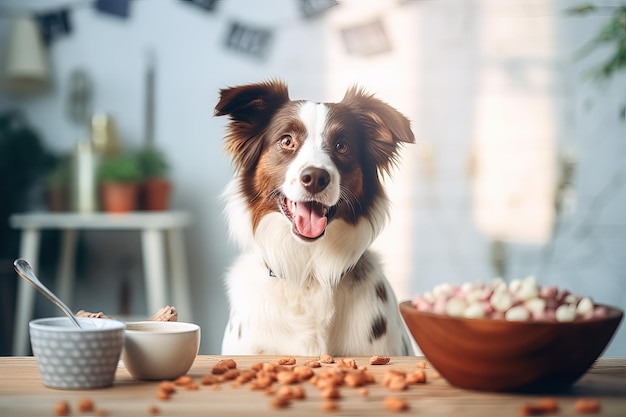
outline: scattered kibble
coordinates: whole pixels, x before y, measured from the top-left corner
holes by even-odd
[[[57,416],[69,416],[71,412],[70,404],[66,401],[60,401],[55,404],[54,410],[54,414]]]
[[[77,402],[77,410],[82,413],[90,412],[94,410],[94,403],[92,399],[86,397],[81,399]]]
[[[383,399],[384,407],[391,411],[396,411],[396,412],[408,410],[409,406],[405,399],[398,397],[390,396]]]
[[[601,408],[600,402],[596,399],[592,398],[578,398],[575,403],[575,411],[580,414],[595,414],[600,412]]]

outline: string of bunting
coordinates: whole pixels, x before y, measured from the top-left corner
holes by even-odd
[[[51,10],[32,12],[39,25],[42,37],[46,45],[52,44],[56,39],[69,36],[73,33],[72,10],[85,7],[92,7],[100,13],[122,19],[127,19],[131,16],[132,0],[96,0],[74,2]],[[229,50],[259,59],[265,59],[269,54],[272,43],[276,36],[275,26],[244,23],[239,19],[229,19],[224,39],[224,47]],[[339,30],[347,54],[364,57],[387,52],[393,50],[382,17],[378,17],[373,20],[343,28]],[[322,17],[331,9],[341,4],[337,0],[294,0],[298,4],[301,14],[304,19],[310,20]],[[207,13],[215,14],[224,0],[178,0]],[[401,4],[409,3],[413,0],[397,0]],[[5,9],[0,8],[0,14],[4,14]],[[285,28],[282,23],[276,27]]]

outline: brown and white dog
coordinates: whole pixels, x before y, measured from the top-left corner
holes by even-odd
[[[385,103],[357,88],[351,88],[340,103],[317,103],[289,98],[287,86],[278,80],[223,89],[214,114],[230,116],[224,146],[233,159],[237,173],[225,191],[226,204],[225,209],[232,237],[241,245],[242,253],[228,272],[226,282],[230,306],[230,315],[222,345],[222,354],[284,354],[314,356],[326,353],[339,356],[374,355],[410,355],[412,350],[393,291],[385,277],[378,257],[368,249],[383,227],[388,217],[388,201],[381,182],[381,174],[388,173],[396,160],[399,144],[415,142],[408,119]]]

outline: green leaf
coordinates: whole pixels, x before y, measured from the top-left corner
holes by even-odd
[[[587,5],[583,5],[567,9],[566,11],[568,14],[579,15],[583,15],[588,14],[597,10],[597,8],[592,4],[585,4]]]

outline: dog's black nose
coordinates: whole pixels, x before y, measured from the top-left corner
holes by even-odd
[[[325,189],[330,182],[330,174],[325,170],[320,168],[314,167],[308,167],[303,169],[300,176],[300,182],[310,193],[315,194]]]

